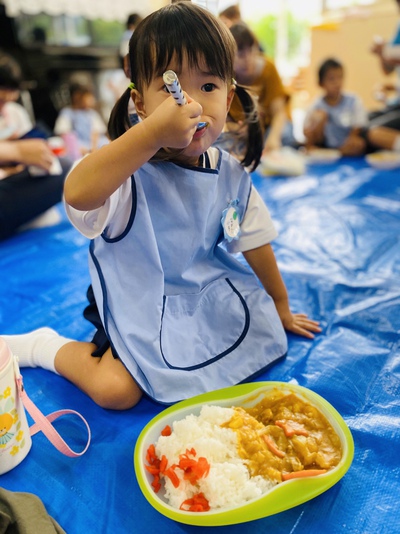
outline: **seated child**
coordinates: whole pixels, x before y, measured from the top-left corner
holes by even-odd
[[[47,328],[21,335],[3,336],[23,367],[38,365],[63,375],[103,408],[119,410],[131,408],[146,394],[157,403],[168,404],[208,391],[250,380],[286,355],[287,347],[286,330],[310,339],[321,330],[318,323],[302,313],[292,313],[286,288],[280,273],[271,244],[277,234],[267,207],[254,187],[250,176],[234,158],[211,146],[223,128],[236,86],[232,83],[235,43],[232,34],[209,11],[191,2],[180,2],[167,5],[147,16],[133,33],[129,55],[131,84],[116,103],[110,118],[109,130],[112,141],[106,146],[81,159],[69,174],[64,189],[65,207],[72,224],[91,241],[89,255],[91,282],[84,316],[97,328],[91,342],[70,340]],[[180,107],[166,89],[162,74],[168,70],[176,71],[188,102]],[[128,100],[133,97],[141,121],[132,128],[129,123]],[[261,155],[261,134],[259,148],[247,164],[257,164]],[[234,256],[241,252],[249,267]]]
[[[100,114],[94,109],[96,102],[95,97],[91,89],[83,85],[73,83],[70,88],[70,93],[71,105],[61,110],[55,124],[54,131],[56,135],[63,136],[67,134],[74,133],[78,142],[81,154],[84,155],[95,150],[108,143],[108,139],[106,135],[107,128]]]
[[[14,139],[18,139],[26,135],[33,127],[32,122],[26,109],[20,104],[17,101],[20,95],[20,91],[21,73],[18,65],[9,55],[0,52],[0,140]]]
[[[358,96],[343,91],[344,69],[341,63],[335,59],[329,58],[322,63],[318,71],[318,83],[325,93],[316,99],[307,112],[304,123],[304,132],[307,147],[315,146],[328,148],[339,149],[343,155],[359,155],[365,153],[367,148],[367,142],[363,135],[363,129],[367,127],[368,121],[367,112]]]
[[[320,87],[324,90],[324,94],[316,99],[306,114],[304,122],[304,132],[307,148],[318,147],[338,149],[344,156],[358,156],[380,149],[400,151],[400,134],[394,129],[369,124],[367,112],[358,96],[354,94],[343,91],[344,69],[341,63],[335,59],[329,58],[322,63],[318,72],[318,79]]]

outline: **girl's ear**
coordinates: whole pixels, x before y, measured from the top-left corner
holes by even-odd
[[[131,97],[135,105],[135,106],[137,113],[142,120],[146,117],[145,107],[143,99],[141,95],[136,88],[131,91]]]
[[[227,97],[227,111],[228,113],[234,96],[235,94],[235,89],[236,87],[233,83],[230,87]]]

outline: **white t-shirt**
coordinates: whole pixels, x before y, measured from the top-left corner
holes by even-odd
[[[361,128],[367,126],[368,122],[368,117],[367,112],[361,100],[357,95],[349,93],[343,93],[342,97],[339,103],[335,105],[331,105],[327,103],[324,96],[318,97],[310,107],[307,112],[304,121],[305,127],[312,114],[315,110],[322,110],[326,112],[328,117],[324,132],[325,142],[326,146],[330,148],[340,148],[347,138],[353,128]]]
[[[34,127],[27,111],[23,106],[15,102],[6,102],[4,105],[0,113],[0,140],[11,139],[17,139],[23,136],[30,131]]]
[[[108,238],[118,237],[126,227],[131,212],[132,202],[132,190],[130,180],[127,180],[111,195],[101,207],[88,211],[79,211],[65,203],[66,212],[73,225],[85,236],[90,239],[97,237],[105,231]],[[268,208],[253,185],[252,187],[247,209],[244,218],[241,222],[240,227],[241,232],[239,238],[226,244],[226,248],[232,253],[245,252],[269,243],[279,235],[274,226]],[[207,151],[210,158],[211,168],[216,168],[220,152],[215,148],[211,148]]]

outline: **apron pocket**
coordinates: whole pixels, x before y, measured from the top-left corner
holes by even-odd
[[[160,344],[162,355],[167,366],[174,369],[191,370],[206,366],[218,360],[233,351],[243,340],[248,332],[250,317],[248,308],[243,297],[233,285],[228,278],[217,280],[207,285],[199,294],[183,294],[164,297],[164,305],[160,337]]]

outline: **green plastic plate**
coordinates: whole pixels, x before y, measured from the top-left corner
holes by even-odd
[[[201,526],[218,526],[241,523],[258,519],[278,513],[310,500],[327,490],[339,481],[345,474],[352,463],[354,452],[354,443],[349,429],[340,414],[323,397],[304,387],[282,382],[259,382],[234,386],[203,394],[178,403],[164,410],[150,421],[141,432],[136,444],[134,454],[134,463],[135,471],[140,488],[148,502],[160,513],[175,521],[187,524]],[[151,486],[152,477],[145,469],[145,457],[149,445],[157,441],[163,428],[167,425],[184,418],[190,414],[198,415],[204,404],[228,407],[234,406],[251,407],[258,403],[264,395],[276,388],[285,393],[293,393],[302,398],[320,410],[325,416],[340,437],[342,448],[342,459],[336,467],[324,474],[313,477],[290,480],[280,483],[262,496],[247,502],[242,506],[205,512],[192,512],[182,511],[170,506],[163,497],[162,489],[156,494]]]

